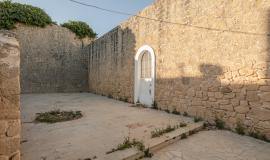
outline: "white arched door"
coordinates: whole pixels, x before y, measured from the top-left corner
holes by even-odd
[[[155,55],[153,49],[149,46],[145,45],[139,49],[135,57],[135,90],[134,99],[135,101],[148,106],[151,107],[154,101],[154,95],[155,75]]]

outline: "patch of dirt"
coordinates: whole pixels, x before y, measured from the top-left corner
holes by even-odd
[[[51,111],[42,113],[37,113],[37,117],[35,119],[36,122],[53,123],[68,121],[75,120],[80,118],[84,115],[81,114],[81,111],[66,111],[55,110]]]

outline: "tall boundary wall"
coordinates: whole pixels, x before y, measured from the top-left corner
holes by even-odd
[[[20,74],[20,57],[19,44],[15,36],[15,34],[8,31],[0,30],[0,160],[20,160],[20,134],[21,130],[20,117],[20,84],[19,80]]]
[[[164,20],[163,22],[136,17],[132,17],[111,31],[89,45],[86,50],[89,54],[89,91],[95,93],[133,102],[134,92],[134,58],[137,51],[142,45],[150,45],[154,50],[156,57],[155,101],[159,109],[172,111],[176,110],[182,113],[186,112],[190,115],[201,117],[213,123],[216,118],[223,120],[228,128],[235,129],[238,123],[244,126],[246,133],[260,132],[270,138],[270,0],[264,0],[239,0],[235,1],[231,0],[212,1],[206,0],[158,0],[153,4],[137,14],[154,19]]]
[[[91,40],[89,39],[78,39],[75,34],[66,28],[55,25],[49,25],[44,28],[29,26],[18,24],[14,31],[17,35],[20,44],[21,58],[21,89],[22,93],[39,93],[62,92],[84,92],[88,91],[88,55],[83,51],[83,47],[89,44]]]

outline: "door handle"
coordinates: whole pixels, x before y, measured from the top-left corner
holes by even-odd
[[[149,93],[151,96],[151,89],[149,89]]]

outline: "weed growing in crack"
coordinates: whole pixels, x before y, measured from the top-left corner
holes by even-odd
[[[106,154],[109,154],[117,151],[124,150],[129,148],[136,147],[139,151],[143,151],[145,150],[145,146],[142,141],[137,141],[139,140],[134,139],[131,141],[129,137],[128,137],[124,139],[123,143],[119,144],[116,148],[114,148],[110,151],[106,152]]]
[[[182,123],[179,124],[179,127],[186,127],[187,125],[187,124],[182,122]]]
[[[113,97],[110,93],[107,97],[110,99],[114,98]]]
[[[195,123],[202,121],[204,120],[200,117],[194,117],[194,119],[193,119]]]
[[[270,139],[267,138],[266,135],[262,134],[258,131],[254,131],[256,132],[249,132],[249,136],[253,137],[254,138],[262,140],[268,142],[270,142]]]
[[[166,110],[163,110],[166,112],[170,114],[170,112],[167,108]]]
[[[126,102],[128,102],[128,98],[126,97],[123,98],[121,97],[120,96],[119,101]]]
[[[189,116],[187,112],[184,112],[183,115],[184,116],[188,117]]]
[[[158,110],[158,106],[156,101],[154,101],[152,105],[152,109]]]
[[[181,135],[181,139],[186,139],[187,137],[187,135],[185,133]]]
[[[155,130],[151,132],[151,137],[153,138],[162,136],[162,135],[173,131],[179,128],[186,127],[187,125],[187,124],[182,122],[182,123],[179,124],[174,126],[169,125],[165,128],[159,129],[155,129]]]
[[[172,112],[172,114],[179,115],[181,115],[180,112],[178,112],[175,108]]]
[[[215,122],[217,128],[220,129],[224,129],[225,127],[225,122],[222,120],[216,117]]]
[[[237,125],[235,129],[238,134],[243,135],[245,134],[243,125],[242,124],[239,120],[237,123]]]
[[[145,151],[144,149],[144,157],[149,158],[151,158],[153,155],[153,153],[150,153],[150,151],[148,147]]]

